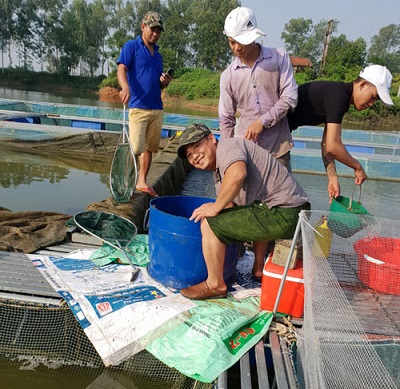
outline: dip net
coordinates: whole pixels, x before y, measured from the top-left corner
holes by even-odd
[[[366,215],[350,215],[318,211],[303,212],[300,217],[303,246],[303,255],[305,295],[304,323],[299,333],[295,366],[299,387],[304,388],[400,388],[400,234],[399,221],[379,218]],[[330,223],[330,221],[340,219],[340,223]]]
[[[126,127],[126,108],[124,104],[123,115],[123,126],[119,142],[116,148],[110,171],[110,186],[112,195],[116,202],[123,203],[129,203],[134,192],[137,180],[137,168],[135,155],[129,139],[129,134]]]

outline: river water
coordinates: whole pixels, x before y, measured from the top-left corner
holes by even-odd
[[[3,150],[0,146],[0,206],[15,211],[48,211],[66,213],[72,215],[83,210],[89,203],[102,200],[110,196],[109,181],[109,172],[111,160],[106,160],[101,164],[95,163],[79,167],[67,165],[69,161],[61,160],[56,157],[46,157]],[[363,186],[362,195],[362,202],[369,211],[377,216],[391,218],[400,219],[399,195],[400,183],[367,180]],[[76,93],[66,92],[56,94],[48,92],[24,91],[6,88],[0,88],[0,97],[18,100],[52,102],[82,105],[120,107],[120,104],[103,102],[99,100],[97,94],[88,94],[76,95]],[[322,175],[294,174],[310,196],[313,209],[325,210],[329,209],[326,187],[326,176]],[[349,197],[353,191],[354,180],[349,178],[340,178],[343,195]],[[204,111],[185,110],[178,106],[168,108],[168,112],[204,116]]]
[[[83,210],[89,203],[102,200],[110,196],[109,181],[109,172],[111,160],[100,163],[90,162],[78,167],[56,157],[47,157],[5,150],[0,146],[0,206],[15,211],[49,211],[65,213],[72,215]],[[94,371],[82,372],[81,380],[77,381],[75,377],[70,377],[63,372],[50,374],[45,371],[35,370],[28,372],[17,363],[10,364],[7,360],[0,359],[0,382],[2,388],[34,388],[49,389],[54,387],[77,388],[96,388],[89,384],[97,379]],[[363,186],[362,203],[374,215],[387,218],[400,219],[400,183],[368,180]],[[52,102],[83,105],[119,107],[119,104],[101,102],[96,95],[79,95],[68,93],[58,94],[0,88],[0,98],[33,101]],[[327,181],[324,175],[295,174],[296,179],[301,183],[310,196],[312,209],[329,210],[326,188]],[[197,171],[192,173],[190,188],[183,187],[183,194],[209,196],[213,194],[212,178],[210,172]],[[342,194],[349,197],[353,189],[354,180],[349,178],[341,178]],[[185,111],[178,107],[168,108],[170,112],[204,116],[204,112]],[[117,386],[125,389],[132,386]]]

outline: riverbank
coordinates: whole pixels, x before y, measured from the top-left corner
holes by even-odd
[[[169,95],[165,92],[163,92],[162,97],[165,108],[166,107],[180,106],[189,109],[202,111],[206,112],[208,111],[212,117],[217,116],[218,110],[218,100],[216,99],[207,98],[195,100],[188,100],[183,97],[174,97]],[[100,101],[108,102],[113,103],[120,103],[119,90],[110,87],[106,87],[101,89],[98,94]]]

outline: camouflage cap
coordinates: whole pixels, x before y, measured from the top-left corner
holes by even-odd
[[[162,31],[164,31],[162,18],[161,17],[159,13],[152,11],[150,11],[146,13],[143,18],[142,23],[146,24],[149,27],[156,27],[156,26],[160,27]]]
[[[202,124],[195,123],[188,126],[182,133],[180,137],[178,152],[178,156],[182,159],[186,159],[186,156],[184,146],[194,143],[211,134],[210,129],[206,125]]]

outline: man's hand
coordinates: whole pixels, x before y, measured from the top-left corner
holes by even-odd
[[[166,88],[172,80],[172,76],[167,73],[162,73],[162,75],[160,77],[160,84],[162,88]]]
[[[333,199],[339,196],[340,194],[340,185],[337,176],[333,177],[332,176],[328,176],[328,186],[327,188],[329,196],[329,204],[331,204]]]
[[[124,105],[129,103],[130,95],[130,90],[128,86],[127,88],[123,88],[119,93],[119,95],[121,100]]]
[[[367,178],[366,172],[365,171],[361,165],[360,164],[360,168],[354,170],[355,176],[356,177],[355,182],[356,185],[361,185]]]
[[[201,221],[206,217],[211,217],[215,216],[219,213],[215,209],[215,203],[211,202],[212,203],[206,203],[201,205],[201,206],[194,210],[189,220],[194,220],[195,223],[199,222],[197,221]]]
[[[262,132],[264,128],[263,124],[260,119],[258,119],[250,125],[248,127],[245,134],[244,138],[248,140],[257,140],[259,136]]]

